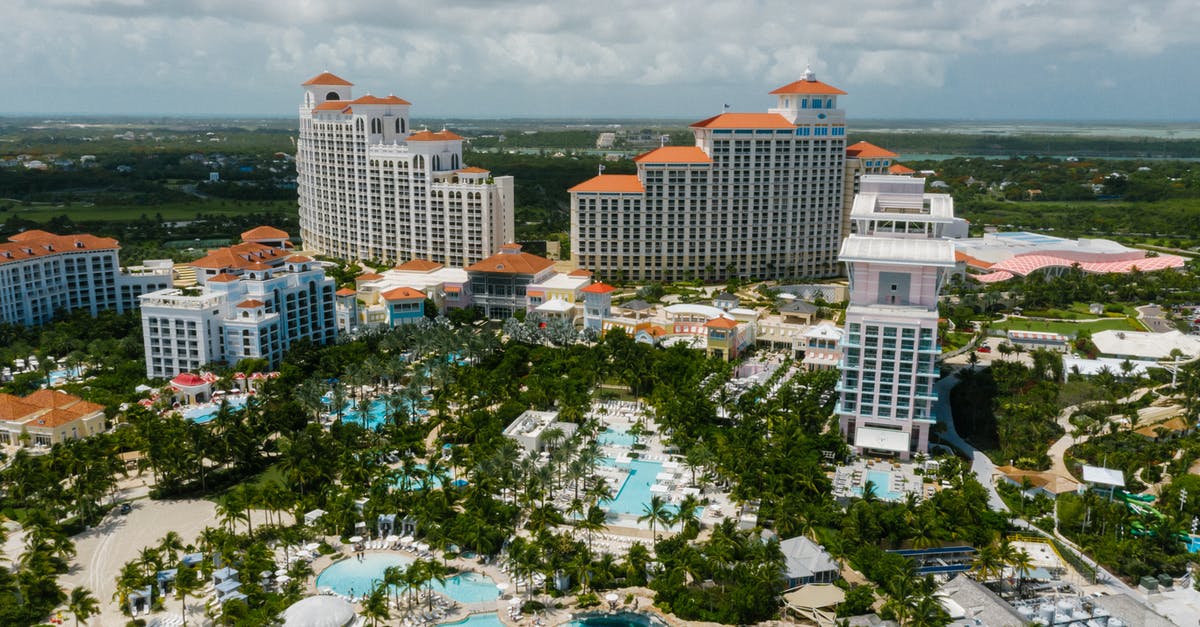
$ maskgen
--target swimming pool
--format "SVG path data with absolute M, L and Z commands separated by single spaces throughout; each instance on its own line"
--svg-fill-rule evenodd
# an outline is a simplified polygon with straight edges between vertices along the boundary
M 353 557 L 337 561 L 320 573 L 316 581 L 317 589 L 328 588 L 340 594 L 355 597 L 369 592 L 375 583 L 382 580 L 384 572 L 390 566 L 407 567 L 414 560 L 400 555 L 385 553 L 368 553 L 361 562 Z M 475 603 L 495 600 L 500 594 L 494 581 L 487 576 L 475 573 L 465 572 L 446 579 L 446 584 L 434 584 L 432 589 L 462 603 Z
M 875 495 L 881 500 L 897 502 L 903 500 L 906 495 L 902 492 L 896 492 L 891 490 L 891 483 L 892 473 L 886 471 L 868 470 L 865 476 L 869 482 L 873 483 Z M 863 492 L 863 487 L 853 487 L 853 493 L 857 496 L 862 496 Z
M 1194 535 L 1188 535 L 1184 541 L 1188 552 L 1193 553 L 1200 553 L 1200 536 Z
M 615 446 L 627 448 L 631 448 L 635 442 L 635 437 L 630 433 L 609 427 L 597 435 L 597 440 L 601 445 L 610 446 Z
M 654 495 L 651 488 L 657 481 L 657 477 L 664 469 L 663 463 L 654 461 L 633 460 L 629 461 L 629 473 L 613 500 L 600 504 L 612 515 L 636 518 L 645 515 L 645 507 Z M 626 526 L 636 526 L 640 528 L 648 528 L 649 523 L 639 523 L 626 521 L 621 522 Z M 614 459 L 602 458 L 602 463 L 609 466 L 619 466 Z M 678 505 L 668 504 L 666 509 L 673 514 L 678 513 Z M 702 514 L 704 508 L 698 508 L 696 513 L 697 517 Z M 665 493 L 660 496 L 666 497 Z
M 207 404 L 200 406 L 187 408 L 181 412 L 182 417 L 193 422 L 201 424 L 211 421 L 218 414 L 220 404 Z M 246 395 L 228 396 L 222 401 L 228 405 L 231 410 L 240 410 L 246 405 L 247 399 Z
M 647 615 L 633 612 L 620 612 L 615 614 L 601 613 L 576 619 L 564 624 L 568 627 L 648 627 L 662 623 Z
M 357 404 L 352 401 L 348 401 L 343 408 L 341 416 L 343 421 L 356 422 L 368 429 L 374 430 L 391 419 L 392 409 L 387 401 L 381 398 L 377 398 L 370 401 L 365 420 L 357 408 Z M 417 417 L 426 415 L 428 410 L 418 407 L 414 412 Z
M 499 619 L 497 614 L 493 612 L 492 613 L 472 614 L 462 621 L 451 623 L 441 623 L 441 625 L 448 627 L 504 627 L 504 623 Z

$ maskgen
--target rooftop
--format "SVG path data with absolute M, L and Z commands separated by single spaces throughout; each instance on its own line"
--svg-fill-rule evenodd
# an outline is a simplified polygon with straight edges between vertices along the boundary
M 794 128 L 794 125 L 782 116 L 776 113 L 723 113 L 692 124 L 691 127 L 696 128 L 725 129 L 787 129 Z
M 952 267 L 955 265 L 954 244 L 946 240 L 922 239 L 908 239 L 851 235 L 844 240 L 838 261 L 847 262 L 858 261 L 888 263 L 903 265 L 914 265 Z
M 635 157 L 634 161 L 638 163 L 712 163 L 712 159 L 701 149 L 695 146 L 664 146 Z
M 644 187 L 636 175 L 606 175 L 602 174 L 578 184 L 568 190 L 570 192 L 597 192 L 620 193 L 644 193 Z
M 554 262 L 543 257 L 520 251 L 520 247 L 518 245 L 515 249 L 509 248 L 471 265 L 465 269 L 469 272 L 485 272 L 509 274 L 529 274 L 534 275 L 553 266 Z
M 352 86 L 354 84 L 327 71 L 325 71 L 302 83 L 302 86 L 317 85 L 328 86 L 326 85 L 347 86 Z
M 848 156 L 862 158 L 895 158 L 898 154 L 865 141 L 860 141 L 846 148 L 846 152 Z

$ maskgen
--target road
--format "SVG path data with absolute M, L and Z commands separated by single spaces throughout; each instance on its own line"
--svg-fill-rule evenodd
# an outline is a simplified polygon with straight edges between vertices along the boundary
M 1170 321 L 1166 319 L 1166 313 L 1161 307 L 1154 305 L 1150 305 L 1137 308 L 1139 321 L 1150 331 L 1156 333 L 1165 333 L 1177 329 Z
M 954 373 L 936 382 L 934 388 L 939 398 L 933 408 L 938 421 L 946 428 L 940 435 L 941 439 L 957 449 L 971 460 L 971 468 L 977 479 L 989 492 L 989 507 L 995 511 L 1008 512 L 1008 508 L 996 491 L 994 482 L 995 466 L 989 458 L 957 434 L 954 424 L 949 399 L 951 390 L 958 382 L 958 378 Z

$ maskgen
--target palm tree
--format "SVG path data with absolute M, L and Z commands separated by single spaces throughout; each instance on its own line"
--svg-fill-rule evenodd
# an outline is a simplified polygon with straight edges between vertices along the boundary
M 1033 563 L 1030 555 L 1023 549 L 1017 549 L 1007 563 L 1014 569 L 1018 577 L 1018 594 L 1023 596 L 1026 580 L 1033 568 Z
M 175 592 L 179 597 L 181 602 L 181 614 L 183 621 L 183 625 L 186 625 L 187 615 L 187 605 L 186 600 L 189 595 L 200 587 L 201 580 L 195 568 L 190 566 L 179 564 L 174 582 Z
M 698 533 L 700 526 L 699 517 L 698 513 L 701 506 L 699 499 L 695 495 L 687 494 L 681 501 L 677 512 L 674 517 L 676 521 L 681 523 L 681 531 L 686 531 L 689 533 L 694 530 Z
M 71 590 L 68 600 L 68 609 L 74 617 L 76 627 L 78 627 L 80 621 L 87 621 L 87 619 L 99 612 L 99 602 L 93 594 L 87 588 L 80 586 Z
M 160 541 L 157 548 L 159 553 L 165 557 L 167 563 L 172 563 L 176 561 L 176 555 L 184 549 L 182 538 L 176 531 L 168 531 Z
M 658 540 L 656 530 L 658 523 L 666 526 L 670 525 L 673 517 L 665 501 L 661 496 L 655 495 L 651 497 L 650 503 L 644 504 L 644 515 L 638 518 L 638 522 L 649 522 L 653 537 L 656 544 Z
M 388 599 L 387 584 L 380 582 L 373 586 L 363 603 L 362 614 L 371 620 L 373 626 L 377 625 L 380 619 L 386 620 L 390 619 L 390 614 L 388 604 Z

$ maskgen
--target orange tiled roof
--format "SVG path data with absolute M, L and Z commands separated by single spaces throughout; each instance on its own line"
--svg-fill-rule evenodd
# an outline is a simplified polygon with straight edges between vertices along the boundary
M 350 86 L 354 84 L 326 71 L 302 83 L 302 86 L 317 85 L 327 85 Z
M 777 129 L 794 128 L 793 124 L 778 114 L 774 113 L 725 113 L 691 124 L 692 128 L 743 129 L 761 129 L 772 128 Z
M 393 95 L 383 98 L 373 96 L 368 94 L 351 101 L 351 104 L 374 105 L 409 105 L 412 103 Z
M 474 166 L 469 166 L 458 170 L 459 173 L 476 174 L 485 174 L 491 171 L 478 167 Z
M 60 409 L 79 415 L 83 415 L 104 410 L 103 406 L 83 400 L 79 397 L 57 390 L 41 389 L 21 399 L 26 403 L 44 409 Z
M 289 238 L 289 234 L 285 231 L 274 227 L 264 225 L 256 227 L 242 233 L 240 236 L 243 242 L 259 240 L 285 240 Z
M 340 111 L 345 110 L 350 113 L 351 109 L 348 101 L 334 100 L 336 101 L 327 101 L 317 105 L 312 109 L 315 111 Z
M 443 141 L 462 140 L 465 138 L 451 131 L 445 130 L 435 132 L 427 131 L 419 131 L 410 135 L 407 141 Z
M 552 266 L 554 262 L 543 257 L 523 252 L 500 252 L 465 268 L 468 272 L 488 272 L 508 274 L 535 274 Z
M 846 148 L 846 154 L 851 157 L 870 158 L 895 158 L 898 154 L 865 141 L 860 141 Z
M 219 283 L 239 281 L 239 277 L 233 274 L 227 273 L 221 273 L 214 277 L 208 279 L 207 282 L 215 282 Z
M 738 323 L 734 320 L 720 316 L 707 321 L 704 326 L 708 328 L 725 329 L 729 329 L 736 328 Z
M 602 174 L 576 185 L 567 191 L 572 192 L 601 192 L 624 193 L 644 193 L 644 187 L 636 175 L 620 175 L 616 174 L 608 175 Z
M 890 165 L 888 170 L 890 174 L 897 175 L 907 175 L 915 173 L 916 171 L 901 164 L 894 163 Z
M 801 79 L 776 89 L 770 92 L 771 95 L 798 94 L 837 95 L 845 95 L 847 92 L 817 80 L 807 80 Z
M 0 420 L 5 420 L 9 421 L 20 420 L 41 409 L 40 408 L 25 401 L 17 396 L 5 393 L 0 393 Z
M 603 294 L 613 292 L 617 288 L 602 282 L 597 282 L 582 288 L 581 292 L 588 293 Z
M 99 237 L 88 234 L 59 235 L 39 230 L 31 230 L 11 236 L 9 242 L 0 244 L 0 264 L 67 252 L 83 250 L 118 250 L 120 246 L 116 239 Z
M 576 277 L 589 277 L 594 276 L 592 272 L 588 270 L 580 268 L 571 271 L 567 276 Z
M 61 409 L 52 409 L 25 423 L 27 427 L 57 428 L 79 419 L 84 414 L 79 414 Z
M 377 280 L 383 278 L 383 275 L 376 273 L 371 272 L 367 272 L 359 275 L 355 278 L 356 282 L 359 281 Z
M 335 296 L 349 296 L 356 295 L 356 291 L 354 289 L 346 288 L 341 288 L 335 292 Z
M 314 260 L 308 256 L 300 255 L 293 255 L 288 257 L 286 261 L 290 263 L 302 263 L 311 262 Z
M 396 266 L 395 270 L 419 272 L 427 272 L 443 268 L 443 264 L 424 259 L 413 259 Z
M 255 308 L 260 307 L 265 305 L 265 302 L 255 299 L 248 299 L 237 304 L 236 306 L 239 308 Z
M 979 259 L 965 253 L 955 250 L 955 258 L 956 262 L 964 262 L 969 266 L 981 269 L 985 269 L 990 268 L 993 264 Z
M 417 290 L 407 287 L 399 287 L 380 294 L 384 300 L 424 299 L 425 294 Z
M 701 149 L 695 146 L 664 146 L 635 157 L 634 161 L 640 163 L 712 163 L 712 159 Z
M 276 248 L 257 243 L 247 242 L 211 251 L 204 257 L 186 264 L 193 267 L 213 269 L 249 269 L 257 264 L 263 263 L 268 264 L 281 262 L 288 253 L 284 249 Z

